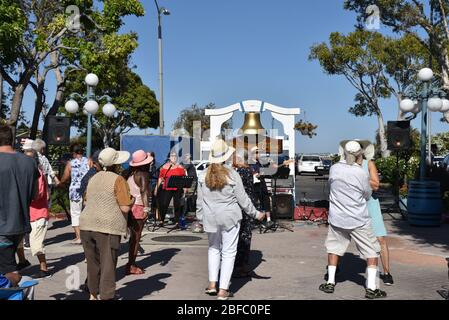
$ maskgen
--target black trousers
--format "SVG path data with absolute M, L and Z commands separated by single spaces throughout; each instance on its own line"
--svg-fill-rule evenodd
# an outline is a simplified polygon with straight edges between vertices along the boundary
M 164 221 L 166 216 L 171 199 L 173 198 L 174 205 L 175 223 L 178 223 L 180 217 L 182 213 L 182 205 L 183 191 L 182 189 L 174 190 L 167 190 L 161 189 L 158 195 L 159 199 L 159 210 L 161 217 L 162 222 Z
M 254 186 L 254 192 L 256 199 L 259 203 L 259 209 L 264 211 L 271 212 L 271 207 L 270 198 L 266 185 L 263 183 L 255 183 Z

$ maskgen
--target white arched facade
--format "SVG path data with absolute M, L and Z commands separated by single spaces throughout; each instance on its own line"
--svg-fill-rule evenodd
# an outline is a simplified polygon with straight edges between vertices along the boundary
M 211 144 L 217 136 L 220 136 L 222 129 L 222 125 L 227 121 L 232 118 L 235 112 L 270 112 L 272 117 L 277 120 L 282 124 L 285 135 L 283 143 L 283 152 L 288 151 L 290 159 L 295 159 L 295 131 L 294 127 L 296 122 L 295 117 L 300 114 L 300 108 L 288 108 L 276 106 L 269 103 L 257 100 L 249 100 L 234 104 L 224 108 L 216 109 L 206 109 L 205 114 L 210 117 L 210 134 L 207 141 L 201 141 L 201 157 L 210 151 Z M 290 166 L 290 173 L 294 178 L 295 173 L 294 162 Z

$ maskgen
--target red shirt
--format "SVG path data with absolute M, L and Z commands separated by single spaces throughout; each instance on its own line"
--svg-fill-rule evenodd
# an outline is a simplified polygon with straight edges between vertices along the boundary
M 31 202 L 30 209 L 30 222 L 36 221 L 42 218 L 49 219 L 49 215 L 48 202 L 47 198 L 48 196 L 48 187 L 45 174 L 39 168 L 40 174 L 38 181 L 38 194 L 36 198 Z
M 178 167 L 167 169 L 169 168 L 161 168 L 160 171 L 159 178 L 161 178 L 165 179 L 163 183 L 163 189 L 166 190 L 171 191 L 171 190 L 175 191 L 178 189 L 176 188 L 166 188 L 167 182 L 168 184 L 169 177 L 174 176 L 185 176 L 186 174 L 185 170 L 183 167 L 179 166 Z

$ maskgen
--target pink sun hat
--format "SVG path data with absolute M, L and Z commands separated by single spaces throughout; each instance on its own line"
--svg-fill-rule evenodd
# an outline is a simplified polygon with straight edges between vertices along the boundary
M 129 165 L 132 167 L 136 167 L 146 165 L 152 162 L 153 161 L 153 157 L 148 153 L 147 153 L 143 150 L 138 150 L 132 154 L 132 160 Z

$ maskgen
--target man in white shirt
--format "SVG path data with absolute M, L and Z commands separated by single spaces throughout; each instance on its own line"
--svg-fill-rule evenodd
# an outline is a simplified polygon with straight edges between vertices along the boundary
M 330 192 L 329 229 L 326 241 L 326 247 L 328 254 L 328 282 L 320 285 L 319 290 L 328 293 L 333 293 L 335 288 L 335 275 L 339 257 L 344 255 L 352 239 L 355 243 L 361 256 L 367 260 L 367 281 L 365 297 L 371 299 L 386 297 L 386 293 L 377 287 L 377 269 L 380 246 L 372 230 L 371 221 L 368 211 L 367 202 L 370 198 L 372 193 L 368 174 L 361 166 L 363 159 L 363 149 L 357 141 L 350 141 L 345 146 L 345 161 L 340 162 L 331 167 L 329 176 Z

